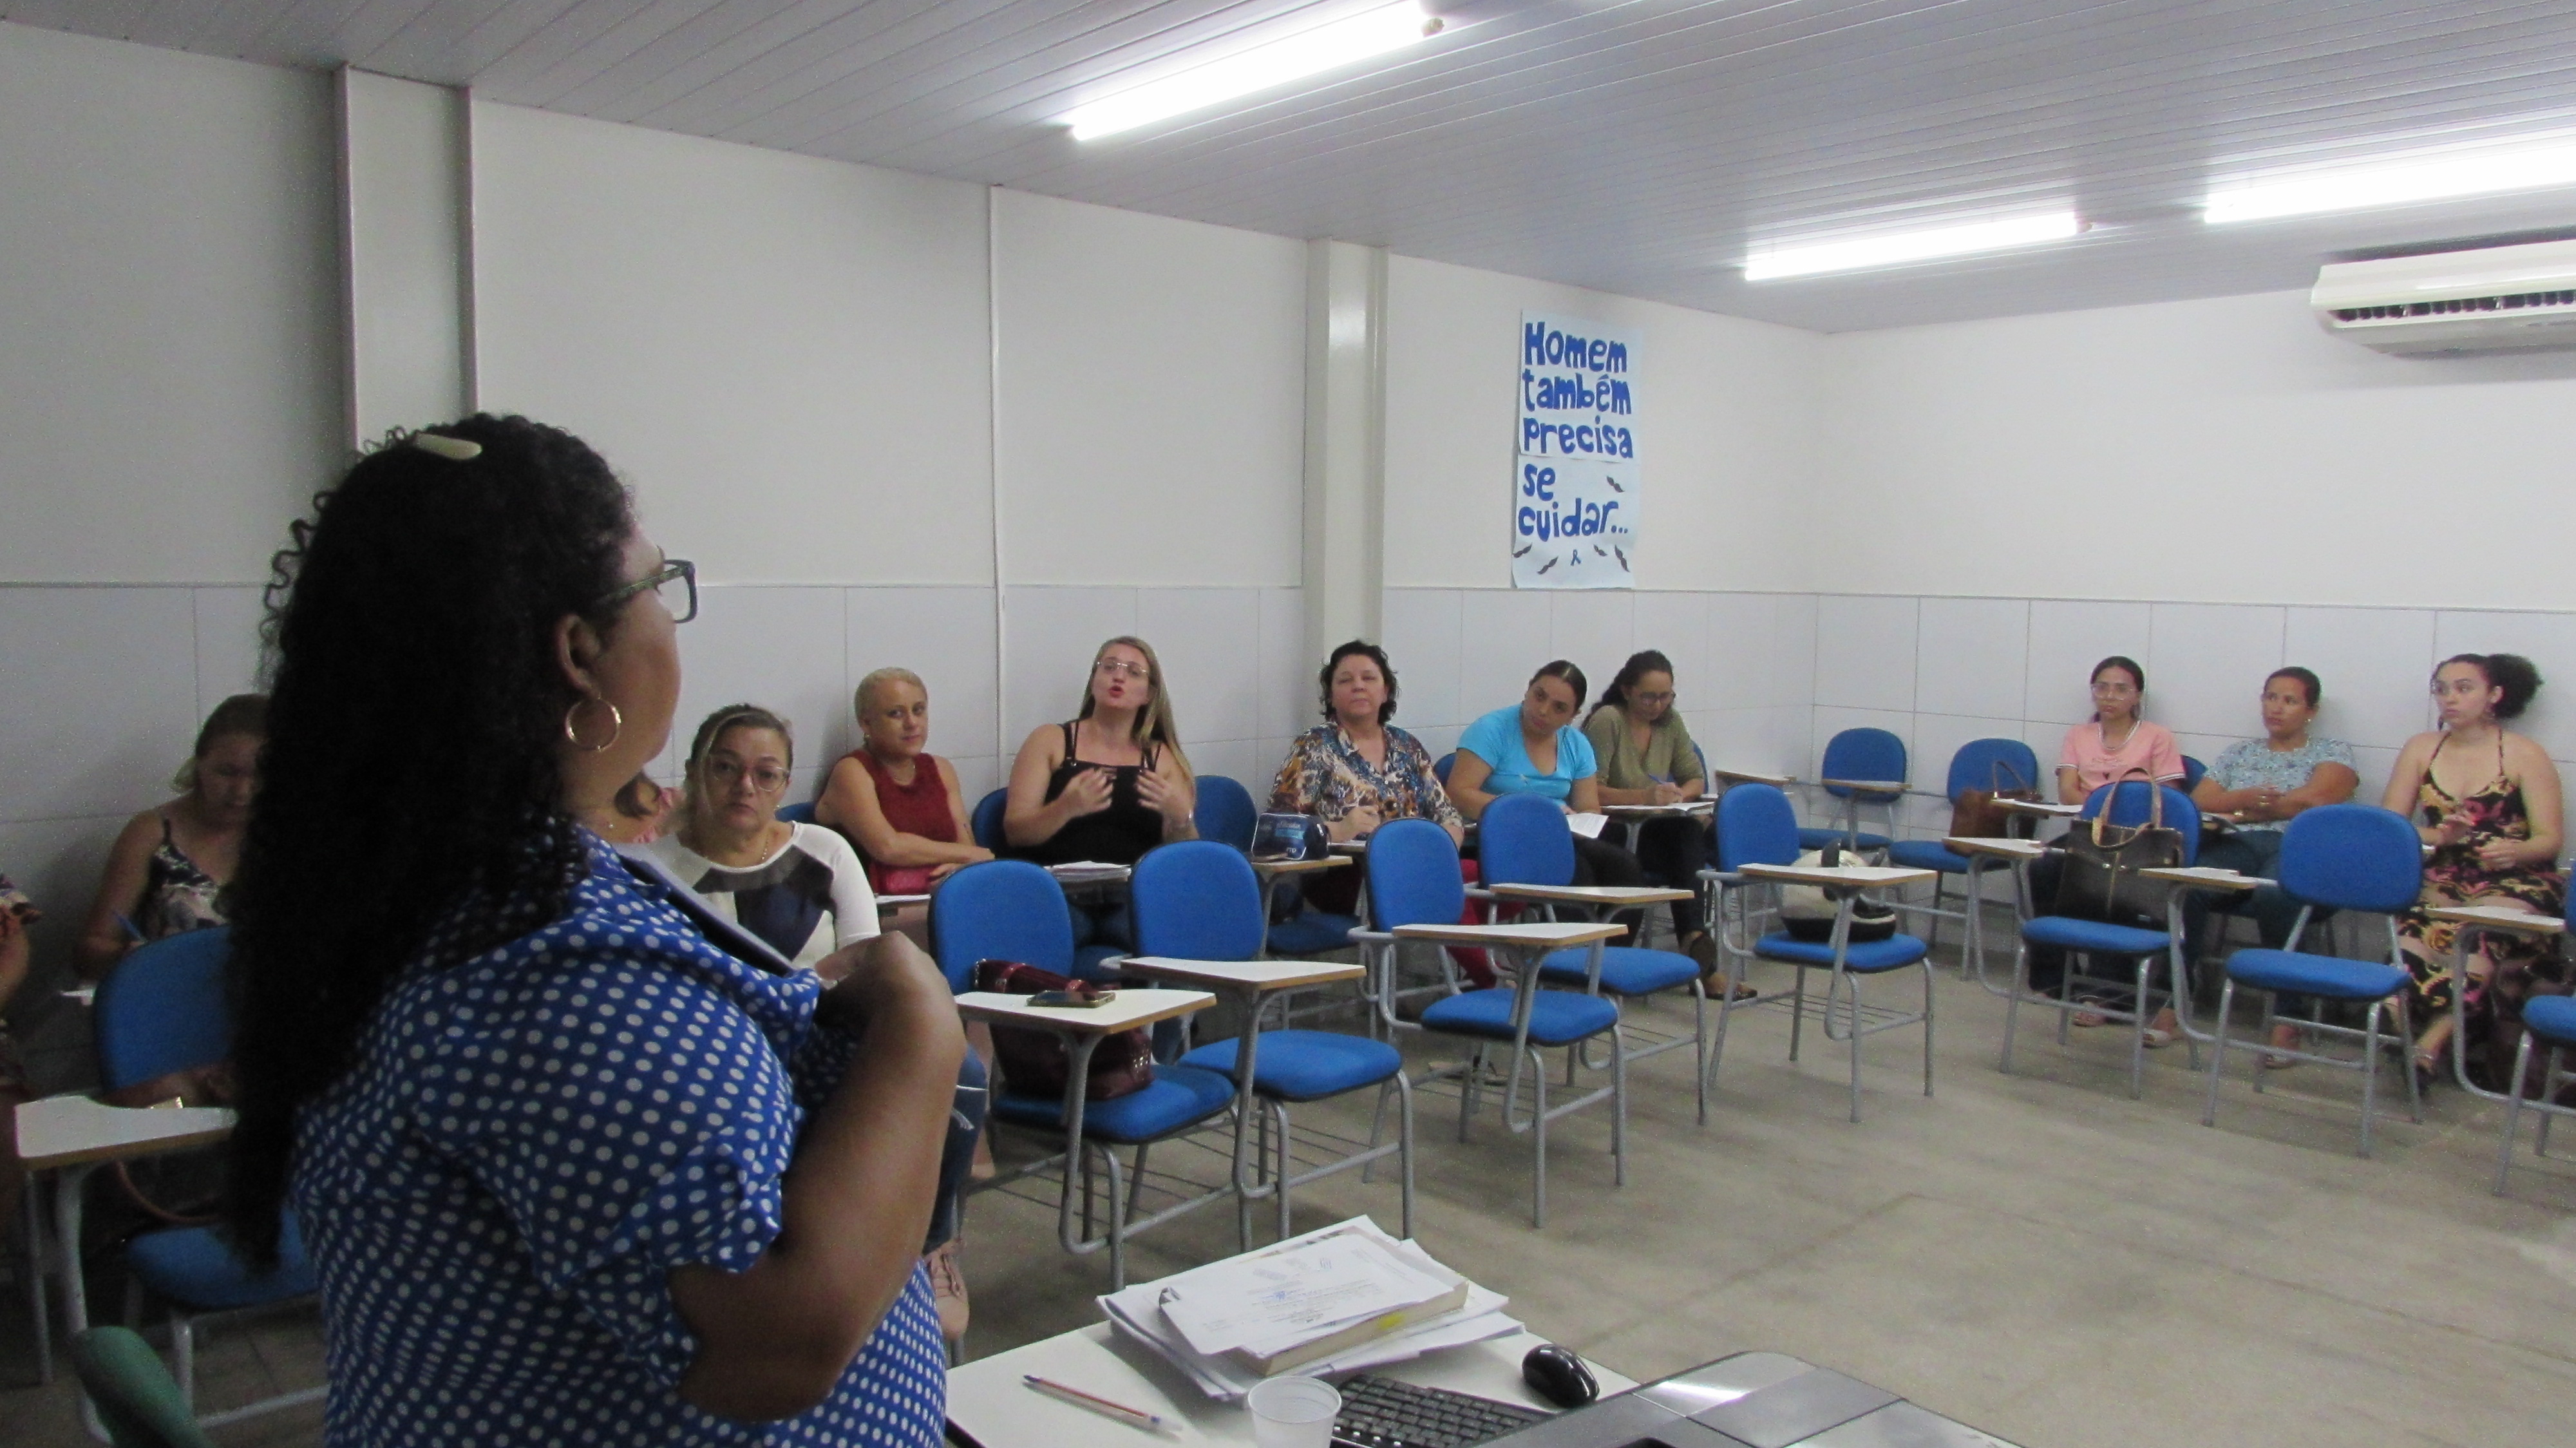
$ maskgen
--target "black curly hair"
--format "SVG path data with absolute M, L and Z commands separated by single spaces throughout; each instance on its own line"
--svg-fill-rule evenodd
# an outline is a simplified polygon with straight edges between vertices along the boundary
M 2543 679 L 2531 661 L 2521 655 L 2506 653 L 2488 654 L 2462 653 L 2443 660 L 2435 669 L 2436 678 L 2441 668 L 2459 664 L 2477 668 L 2490 686 L 2501 690 L 2503 696 L 2494 707 L 2493 715 L 2499 723 L 2516 719 L 2525 711 L 2543 684 Z
M 393 433 L 321 496 L 274 560 L 266 632 L 275 663 L 260 791 L 229 897 L 239 1123 L 231 1139 L 225 1213 L 238 1246 L 254 1263 L 274 1261 L 300 1106 L 318 1097 L 355 1065 L 361 1037 L 394 978 L 421 955 L 434 927 L 450 917 L 481 917 L 438 965 L 476 954 L 558 916 L 586 868 L 584 838 L 563 808 L 556 750 L 575 693 L 554 659 L 553 629 L 568 614 L 609 635 L 618 610 L 600 602 L 619 586 L 622 549 L 634 526 L 629 494 L 600 457 L 572 434 L 522 418 L 476 415 L 417 434 Z M 419 439 L 441 436 L 479 444 L 480 454 L 457 461 L 458 446 Z
M 1332 680 L 1341 662 L 1350 657 L 1358 656 L 1370 659 L 1379 669 L 1387 689 L 1387 698 L 1378 709 L 1378 722 L 1382 726 L 1388 723 L 1396 714 L 1399 689 L 1396 674 L 1382 646 L 1354 638 L 1333 649 L 1318 677 L 1319 697 L 1323 719 L 1329 723 L 1338 717 L 1332 701 Z

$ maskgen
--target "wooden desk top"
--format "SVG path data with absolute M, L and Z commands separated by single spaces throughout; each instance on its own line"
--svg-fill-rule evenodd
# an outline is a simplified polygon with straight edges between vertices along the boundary
M 1127 880 L 1132 874 L 1132 867 L 1100 862 L 1069 862 L 1045 867 L 1050 875 L 1065 884 L 1101 883 Z
M 1795 776 L 1789 775 L 1712 768 L 1710 772 L 1713 778 L 1732 783 L 1756 783 L 1784 787 L 1796 782 Z
M 2045 847 L 2037 841 L 2010 837 L 1946 837 L 1942 843 L 1959 853 L 2017 859 L 2038 857 L 2046 853 Z
M 1311 873 L 1346 867 L 1353 863 L 1352 857 L 1344 855 L 1333 855 L 1320 859 L 1268 860 L 1253 859 L 1250 863 L 1257 875 L 1270 876 Z
M 1716 802 L 1708 799 L 1697 799 L 1665 804 L 1610 804 L 1602 806 L 1602 813 L 1613 816 L 1638 817 L 1677 816 L 1713 812 Z
M 932 897 L 926 893 L 908 893 L 904 894 L 881 894 L 874 897 L 880 913 L 892 911 L 909 905 L 927 903 Z
M 2243 892 L 2254 890 L 2267 881 L 2219 867 L 2194 867 L 2152 868 L 2139 871 L 2142 877 L 2203 888 Z
M 1200 1011 L 1215 1003 L 1215 996 L 1205 991 L 1121 988 L 1103 1005 L 1087 1008 L 1035 1007 L 1028 995 L 976 991 L 957 996 L 958 1009 L 969 1018 L 1020 1026 L 1030 1025 L 1105 1034 Z
M 1262 993 L 1361 978 L 1367 971 L 1359 964 L 1322 961 L 1207 961 L 1141 956 L 1113 962 L 1121 973 L 1202 984 L 1220 988 L 1250 987 Z
M 59 1095 L 22 1103 L 16 1109 L 17 1150 L 21 1161 L 31 1172 L 84 1163 L 131 1159 L 218 1143 L 230 1135 L 236 1118 L 230 1108 L 142 1107 L 111 1107 L 84 1095 Z
M 1480 925 L 1454 924 L 1419 924 L 1399 926 L 1392 933 L 1400 938 L 1472 945 L 1562 948 L 1622 937 L 1628 933 L 1627 926 L 1610 923 L 1554 922 L 1518 922 Z
M 2431 907 L 2427 912 L 2432 918 L 2456 923 L 2506 929 L 2533 934 L 2546 935 L 2563 933 L 2565 926 L 2563 917 L 2522 911 L 2496 906 Z
M 1845 866 L 1833 868 L 1748 864 L 1741 867 L 1739 873 L 1758 879 L 1841 888 L 1874 888 L 1932 880 L 1938 873 L 1928 869 L 1888 866 Z
M 1544 886 L 1520 884 L 1498 884 L 1484 887 L 1493 895 L 1507 899 L 1590 905 L 1639 905 L 1683 901 L 1695 898 L 1692 891 L 1659 887 L 1585 886 Z
M 2009 813 L 2055 818 L 2071 818 L 2081 814 L 2082 806 L 2038 800 L 2023 800 L 1999 798 L 1991 801 L 1998 807 Z
M 1907 789 L 1907 782 L 1902 780 L 1862 780 L 1831 778 L 1824 778 L 1816 781 L 1821 785 L 1831 788 L 1847 788 L 1858 792 L 1875 793 L 1901 794 Z

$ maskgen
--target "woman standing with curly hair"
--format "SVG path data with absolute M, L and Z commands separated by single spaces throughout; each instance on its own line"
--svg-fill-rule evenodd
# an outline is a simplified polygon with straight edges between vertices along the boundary
M 635 526 L 624 487 L 578 438 L 522 419 L 479 416 L 394 441 L 359 461 L 280 557 L 266 772 L 235 886 L 236 1061 L 242 1098 L 227 1212 L 245 1256 L 273 1261 L 290 1205 L 322 1280 L 331 1441 L 495 1444 L 752 1442 L 777 1418 L 811 1440 L 928 1445 L 941 1436 L 945 1373 L 927 1278 L 919 1271 L 964 1044 L 943 978 L 900 936 L 851 948 L 833 989 L 722 924 L 666 878 L 626 863 L 585 827 L 666 743 L 681 679 L 674 626 L 695 613 L 694 570 L 664 558 Z M 386 800 L 419 804 L 389 829 Z

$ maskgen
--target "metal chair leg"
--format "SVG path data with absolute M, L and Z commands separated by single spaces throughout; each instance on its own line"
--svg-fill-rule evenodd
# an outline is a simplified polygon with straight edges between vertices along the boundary
M 2511 1152 L 2517 1132 L 2522 1103 L 2522 1085 L 2530 1056 L 2531 1036 L 2527 1030 L 2523 1033 L 2517 1049 L 2512 1078 L 2507 1086 L 2507 1108 L 2501 1136 L 2493 1192 L 2501 1197 L 2506 1192 Z
M 188 1316 L 174 1308 L 170 1315 L 169 1327 L 174 1365 L 174 1377 L 180 1390 L 183 1402 L 194 1412 L 194 1345 L 192 1324 Z
M 2206 1101 L 2202 1123 L 2205 1127 L 2214 1127 L 2224 1053 L 2226 1048 L 2235 981 L 2231 977 L 2224 984 L 2214 1027 L 2211 1059 L 2207 1071 Z
M 2364 1041 L 2365 1058 L 2363 1063 L 2364 1091 L 2361 1107 L 2360 1155 L 2367 1160 L 2372 1154 L 2372 1131 L 2377 1073 L 2379 1062 L 2379 1028 L 2383 1001 L 2373 1001 L 2366 1011 Z M 2258 1057 L 2256 1070 L 2259 1075 L 2261 1069 Z
M 1535 1052 L 1531 1052 L 1536 1109 L 1533 1124 L 1534 1148 L 1534 1193 L 1533 1228 L 1543 1228 L 1545 1223 L 1548 1109 L 1547 1104 L 1547 1075 L 1543 1061 L 1537 1060 Z
M 1615 1023 L 1612 1027 L 1613 1047 L 1613 1099 L 1614 1105 L 1613 1126 L 1614 1186 L 1624 1187 L 1627 1181 L 1625 1152 L 1627 1129 L 1625 1089 L 1625 1064 L 1626 1058 L 1622 1028 Z
M 1934 984 L 1932 964 L 1928 954 L 1921 964 L 1924 980 L 1923 1050 L 1924 1054 L 1924 1093 L 1928 1100 L 1934 1095 Z

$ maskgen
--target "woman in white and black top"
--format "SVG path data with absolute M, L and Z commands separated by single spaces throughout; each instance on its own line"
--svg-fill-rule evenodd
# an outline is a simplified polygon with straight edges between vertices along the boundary
M 774 818 L 792 769 L 793 741 L 785 720 L 755 705 L 741 704 L 718 709 L 700 725 L 687 758 L 685 802 L 678 812 L 676 829 L 645 847 L 714 909 L 800 966 L 810 967 L 843 947 L 879 935 L 877 907 L 862 864 L 846 839 L 831 829 Z

